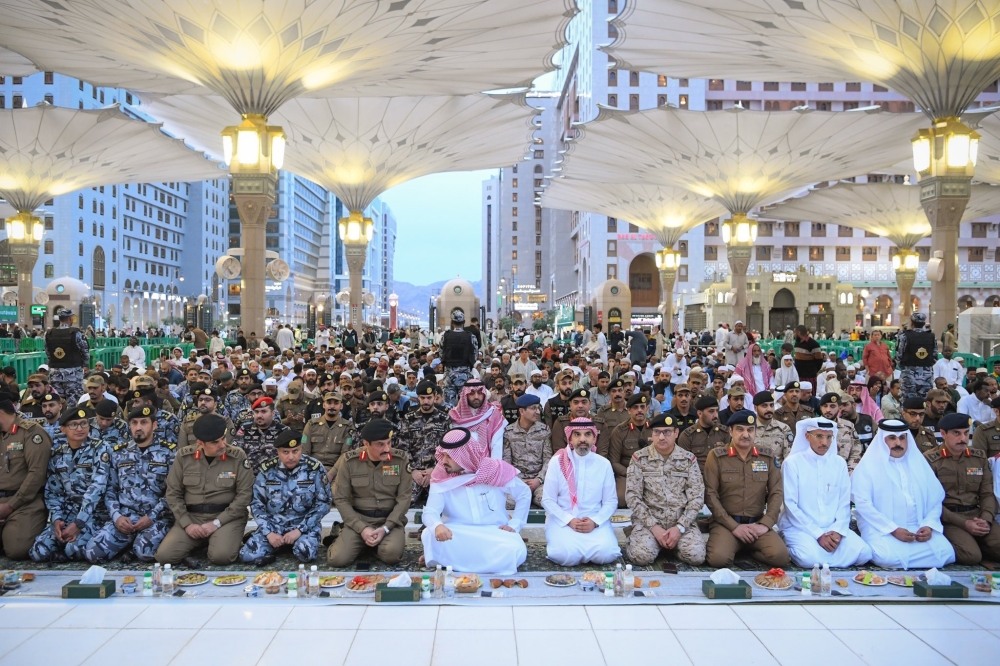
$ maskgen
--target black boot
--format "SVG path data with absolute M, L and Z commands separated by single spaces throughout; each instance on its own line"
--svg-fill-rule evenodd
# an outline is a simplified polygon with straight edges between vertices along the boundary
M 123 564 L 130 564 L 135 561 L 136 558 L 131 550 L 128 550 L 120 556 L 120 562 Z
M 189 556 L 182 559 L 181 563 L 186 567 L 193 570 L 200 568 L 201 564 L 199 559 L 194 557 Z
M 263 566 L 268 565 L 276 561 L 277 557 L 273 554 L 272 554 L 255 559 L 252 563 L 256 566 Z

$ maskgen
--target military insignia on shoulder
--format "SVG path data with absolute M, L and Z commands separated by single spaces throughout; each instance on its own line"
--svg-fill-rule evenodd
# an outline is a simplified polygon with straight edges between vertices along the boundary
M 278 460 L 277 458 L 271 458 L 261 464 L 260 469 L 262 472 L 268 470 L 276 464 Z
M 181 449 L 177 454 L 182 456 L 186 455 L 190 455 L 194 453 L 196 449 L 196 447 L 192 445 L 188 445 Z
M 114 445 L 112 450 L 115 452 L 127 447 L 128 443 L 128 441 L 121 441 Z
M 309 467 L 311 471 L 317 471 L 321 469 L 322 465 L 318 460 L 312 459 L 309 463 Z
M 167 441 L 165 444 L 169 450 L 173 450 L 177 447 L 177 443 L 176 442 Z
M 105 452 L 102 452 L 101 457 L 100 456 L 102 462 L 107 462 L 111 459 L 107 451 L 103 451 Z
M 38 444 L 42 443 L 43 439 L 43 438 L 41 434 L 35 434 L 32 438 L 32 442 L 36 444 Z
M 985 452 L 980 449 L 973 449 L 971 448 L 967 450 L 970 452 L 970 457 L 974 457 L 985 458 L 987 457 Z
M 723 446 L 719 446 L 713 449 L 717 457 L 725 457 L 727 454 L 727 447 Z
M 406 469 L 407 473 L 412 473 L 414 470 L 413 464 L 409 461 L 406 466 Z
M 794 436 L 789 432 L 786 436 L 787 441 L 789 442 L 793 442 L 794 440 Z
M 243 467 L 246 469 L 251 469 L 251 464 L 248 458 L 244 458 L 243 463 Z

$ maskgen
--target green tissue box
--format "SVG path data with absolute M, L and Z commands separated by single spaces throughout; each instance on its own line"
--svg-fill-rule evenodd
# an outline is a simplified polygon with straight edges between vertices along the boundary
M 412 583 L 409 588 L 402 588 L 388 587 L 386 583 L 377 583 L 375 593 L 375 602 L 416 602 L 420 600 L 421 596 L 421 582 L 417 581 Z
M 75 580 L 68 583 L 62 587 L 62 598 L 67 599 L 105 599 L 115 594 L 116 590 L 116 583 L 114 579 L 105 580 L 100 584 L 81 584 L 79 580 Z
M 738 584 L 728 585 L 717 585 L 712 581 L 707 579 L 702 581 L 702 590 L 704 595 L 710 599 L 748 599 L 752 598 L 752 589 L 750 585 L 741 580 Z
M 913 591 L 916 596 L 931 598 L 969 598 L 969 593 L 968 587 L 954 581 L 949 585 L 930 585 L 925 582 L 917 580 L 913 584 Z

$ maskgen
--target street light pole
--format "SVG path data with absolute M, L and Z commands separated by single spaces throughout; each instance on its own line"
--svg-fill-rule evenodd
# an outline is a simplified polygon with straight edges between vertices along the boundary
M 31 305 L 33 301 L 33 270 L 38 258 L 39 247 L 44 231 L 43 222 L 27 210 L 23 210 L 7 220 L 8 242 L 10 252 L 18 272 L 18 282 L 19 322 L 26 331 L 31 329 Z

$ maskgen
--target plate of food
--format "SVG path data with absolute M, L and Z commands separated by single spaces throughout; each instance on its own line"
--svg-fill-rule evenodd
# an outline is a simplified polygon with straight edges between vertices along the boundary
M 577 582 L 576 578 L 568 574 L 554 574 L 546 577 L 544 583 L 550 586 L 557 587 L 569 587 L 575 585 Z
M 266 587 L 275 585 L 280 586 L 286 582 L 285 577 L 280 573 L 275 571 L 261 572 L 253 579 L 253 584 Z
M 584 573 L 581 577 L 583 581 L 591 582 L 597 585 L 604 585 L 605 579 L 605 573 L 601 571 L 589 570 Z
M 477 574 L 467 574 L 469 573 L 455 576 L 455 591 L 459 593 L 476 593 L 482 585 L 482 581 Z
M 853 579 L 856 583 L 867 586 L 884 586 L 888 584 L 888 582 L 886 578 L 865 570 L 862 570 L 857 573 Z
M 790 589 L 793 584 L 792 578 L 788 576 L 782 568 L 773 568 L 765 572 L 757 575 L 754 579 L 754 584 L 761 589 L 774 590 L 783 590 Z
M 213 585 L 224 587 L 241 585 L 246 582 L 246 576 L 241 574 L 235 574 L 233 575 L 218 576 L 213 581 Z
M 915 576 L 905 575 L 898 575 L 894 576 L 888 576 L 887 580 L 890 585 L 911 588 L 913 587 L 914 580 L 916 580 Z
M 387 581 L 386 577 L 380 574 L 363 576 L 356 576 L 346 583 L 346 587 L 347 591 L 355 593 L 374 593 L 377 583 L 383 583 Z
M 207 575 L 200 573 L 188 573 L 177 576 L 176 584 L 181 587 L 187 587 L 198 586 L 206 583 L 210 580 Z
M 320 576 L 319 581 L 320 588 L 328 589 L 340 587 L 346 585 L 346 579 L 344 576 L 334 575 L 321 577 Z

